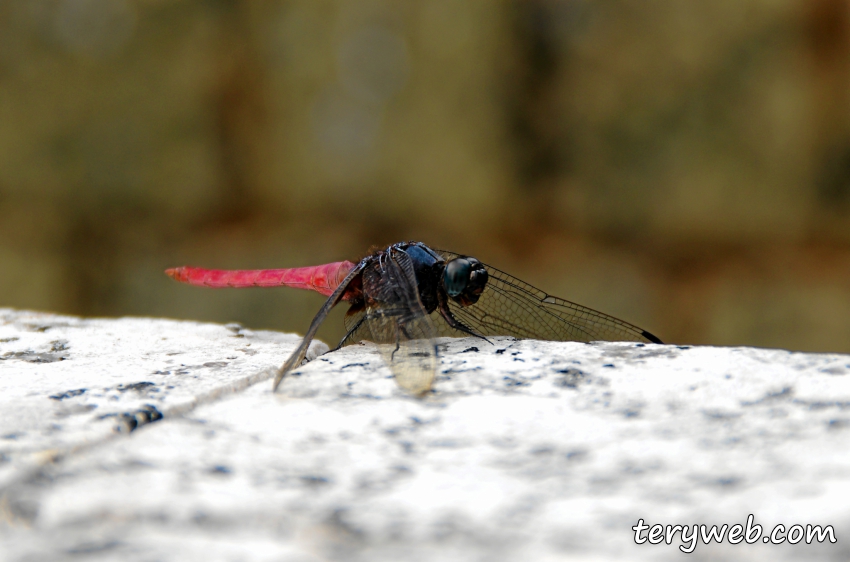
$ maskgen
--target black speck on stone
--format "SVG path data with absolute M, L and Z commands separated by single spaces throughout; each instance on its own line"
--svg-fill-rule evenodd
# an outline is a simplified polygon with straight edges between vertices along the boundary
M 64 351 L 69 349 L 68 342 L 67 340 L 56 340 L 51 342 L 51 351 L 54 352 Z
M 850 421 L 843 419 L 831 419 L 828 423 L 828 429 L 833 430 L 839 430 L 844 429 L 850 426 Z
M 53 400 L 59 401 L 74 397 L 79 396 L 85 393 L 89 389 L 83 388 L 81 389 L 76 389 L 67 391 L 61 394 L 52 395 L 48 397 Z
M 49 363 L 63 361 L 68 357 L 47 352 L 43 353 L 39 353 L 32 350 L 26 350 L 28 351 L 11 352 L 6 353 L 0 356 L 0 360 L 7 360 L 16 359 L 31 363 Z
M 147 404 L 136 411 L 126 412 L 119 414 L 107 414 L 102 416 L 98 419 L 104 419 L 110 417 L 116 417 L 123 423 L 123 427 L 119 425 L 115 430 L 131 432 L 144 425 L 163 419 L 162 413 L 152 404 Z
M 348 368 L 357 367 L 364 367 L 368 365 L 367 363 L 352 363 L 346 365 L 340 368 L 342 369 L 339 370 L 344 370 Z
M 100 542 L 91 542 L 83 543 L 75 547 L 66 550 L 67 553 L 73 556 L 93 554 L 113 550 L 121 545 L 123 543 L 113 540 L 112 541 Z
M 779 399 L 788 398 L 793 395 L 793 387 L 783 387 L 780 391 L 766 393 L 762 398 L 751 401 L 742 401 L 741 406 L 751 406 L 760 404 L 766 402 L 775 401 Z
M 477 352 L 480 350 L 476 347 L 470 347 L 460 352 L 462 353 L 473 352 Z
M 223 465 L 214 465 L 210 470 L 211 473 L 216 474 L 220 474 L 224 475 L 231 474 L 232 470 L 228 467 Z
M 568 461 L 579 461 L 584 460 L 588 455 L 588 451 L 581 449 L 571 450 L 571 451 L 567 452 L 565 456 Z
M 502 348 L 504 349 L 500 349 L 496 350 L 496 354 L 498 354 L 500 355 L 504 353 L 507 349 L 508 348 Z
M 530 449 L 530 454 L 535 455 L 546 455 L 551 454 L 556 450 L 552 447 L 548 446 L 542 446 L 538 447 Z
M 308 475 L 300 477 L 300 480 L 304 483 L 310 486 L 320 486 L 325 485 L 329 483 L 329 479 L 322 476 Z
M 134 383 L 127 385 L 120 385 L 116 388 L 119 392 L 134 391 L 141 392 L 150 387 L 156 386 L 151 382 L 144 381 L 142 382 Z
M 736 486 L 741 483 L 741 479 L 735 476 L 729 476 L 725 477 L 717 478 L 716 483 L 723 487 L 732 487 Z
M 571 388 L 577 388 L 579 384 L 587 379 L 587 374 L 580 370 L 570 367 L 556 371 L 564 376 L 555 382 L 556 386 Z

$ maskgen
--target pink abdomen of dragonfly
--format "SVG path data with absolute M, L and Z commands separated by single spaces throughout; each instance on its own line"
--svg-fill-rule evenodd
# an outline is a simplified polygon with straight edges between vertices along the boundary
M 270 287 L 284 286 L 315 291 L 329 297 L 355 265 L 347 260 L 316 266 L 284 269 L 246 270 L 219 270 L 190 267 L 180 267 L 166 270 L 166 274 L 178 281 L 192 285 L 221 288 Z

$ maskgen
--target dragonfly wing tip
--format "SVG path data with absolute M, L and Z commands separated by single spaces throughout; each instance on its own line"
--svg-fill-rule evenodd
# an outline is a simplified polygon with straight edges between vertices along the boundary
M 652 343 L 660 344 L 664 344 L 663 343 L 659 338 L 652 334 L 647 331 L 643 330 L 645 331 L 642 331 L 642 336 L 644 337 Z
M 272 389 L 272 393 L 275 393 L 277 390 L 283 377 L 282 378 L 282 374 L 280 370 L 278 370 L 273 381 Z

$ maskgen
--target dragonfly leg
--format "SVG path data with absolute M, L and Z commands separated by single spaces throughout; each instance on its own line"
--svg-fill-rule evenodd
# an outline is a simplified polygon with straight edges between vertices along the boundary
M 438 290 L 438 309 L 441 315 L 449 326 L 457 330 L 482 339 L 493 345 L 486 337 L 476 332 L 455 318 L 448 306 L 448 302 L 444 293 Z
M 399 332 L 403 329 L 401 325 L 396 318 L 395 325 L 396 329 L 395 330 L 395 347 L 391 355 L 391 359 L 394 360 L 394 355 L 400 348 L 400 336 Z
M 396 323 L 396 346 L 391 355 L 391 359 L 394 359 L 394 353 L 400 349 L 400 334 L 405 336 L 404 337 L 408 340 L 414 339 L 410 332 L 406 329 L 404 322 L 397 320 Z M 436 346 L 435 349 L 436 352 Z

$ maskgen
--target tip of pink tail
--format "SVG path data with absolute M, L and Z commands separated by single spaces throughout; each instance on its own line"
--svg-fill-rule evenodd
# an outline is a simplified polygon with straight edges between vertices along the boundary
M 185 271 L 185 267 L 178 267 L 176 268 L 170 268 L 165 270 L 165 274 L 177 281 L 185 282 L 186 278 Z

